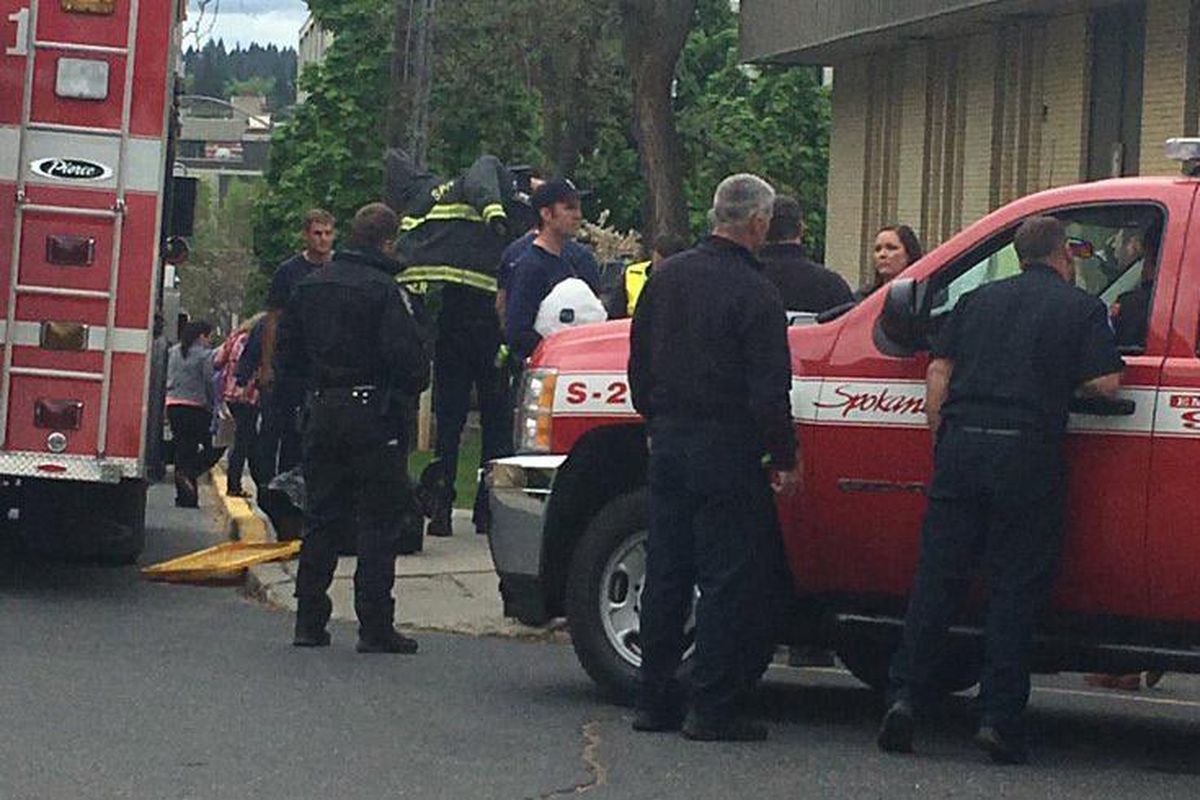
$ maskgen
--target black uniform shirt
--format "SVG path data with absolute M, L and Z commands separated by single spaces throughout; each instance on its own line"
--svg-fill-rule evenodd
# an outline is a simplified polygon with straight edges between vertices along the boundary
M 266 301 L 266 308 L 271 309 L 285 309 L 294 287 L 304 278 L 323 265 L 309 261 L 303 253 L 299 253 L 279 264 L 272 277 Z
M 791 241 L 767 244 L 757 255 L 764 264 L 764 274 L 778 289 L 786 310 L 817 313 L 853 301 L 853 295 L 847 283 L 841 276 L 829 269 L 808 259 L 802 246 Z
M 1032 430 L 1059 436 L 1066 430 L 1070 397 L 1081 384 L 1099 376 L 1121 371 L 1123 364 L 1116 349 L 1104 303 L 1065 281 L 1048 266 L 1034 263 L 1017 276 L 987 284 L 962 297 L 935 340 L 931 355 L 954 360 L 947 398 L 942 407 L 943 419 L 974 425 Z
M 1112 320 L 1117 345 L 1124 347 L 1144 347 L 1147 340 L 1150 309 L 1153 293 L 1153 282 L 1143 282 L 1137 287 L 1121 294 L 1117 299 L 1116 313 Z
M 429 383 L 429 360 L 416 323 L 399 286 L 393 281 L 394 262 L 379 252 L 339 250 L 333 262 L 314 271 L 295 286 L 281 321 L 277 364 L 286 378 L 310 389 L 370 385 L 390 387 L 409 396 L 417 396 Z
M 632 400 L 637 410 L 649 420 L 659 417 L 716 421 L 734 426 L 747 425 L 760 436 L 774 468 L 785 470 L 794 468 L 796 446 L 790 408 L 791 364 L 786 332 L 786 316 L 777 291 L 761 273 L 761 265 L 745 248 L 725 238 L 711 236 L 692 249 L 668 258 L 656 267 L 639 300 L 632 325 L 629 372 Z

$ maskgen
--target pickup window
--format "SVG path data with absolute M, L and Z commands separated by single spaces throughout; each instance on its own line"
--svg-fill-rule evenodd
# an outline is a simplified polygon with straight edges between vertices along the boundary
M 1144 204 L 1106 204 L 1064 209 L 1053 214 L 1066 224 L 1071 250 L 1076 259 L 1077 285 L 1103 301 L 1109 309 L 1119 344 L 1126 352 L 1140 352 L 1144 347 L 1158 257 L 1158 244 L 1165 220 L 1165 213 L 1159 206 Z M 1012 276 L 1019 272 L 1019 264 L 1012 241 L 1016 225 L 1001 232 L 950 264 L 931 279 L 932 298 L 931 313 L 936 329 L 940 320 L 955 307 L 962 296 L 984 284 Z

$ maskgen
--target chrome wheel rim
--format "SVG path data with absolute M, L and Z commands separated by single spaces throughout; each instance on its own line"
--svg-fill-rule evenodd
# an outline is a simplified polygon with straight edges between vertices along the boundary
M 636 668 L 641 665 L 640 620 L 641 605 L 646 573 L 646 549 L 647 531 L 643 530 L 634 533 L 618 546 L 607 561 L 601 577 L 598 604 L 605 635 L 610 645 L 623 661 Z M 690 657 L 694 649 L 695 601 L 685 625 L 685 645 L 684 660 Z

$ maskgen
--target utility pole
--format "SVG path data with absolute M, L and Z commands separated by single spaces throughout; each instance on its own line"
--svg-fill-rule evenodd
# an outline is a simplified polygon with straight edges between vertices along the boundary
M 436 0 L 415 0 L 415 14 L 412 20 L 412 71 L 410 75 L 412 90 L 412 102 L 409 133 L 409 143 L 410 151 L 418 167 L 424 169 L 427 165 L 429 140 L 431 95 L 433 72 L 433 34 Z

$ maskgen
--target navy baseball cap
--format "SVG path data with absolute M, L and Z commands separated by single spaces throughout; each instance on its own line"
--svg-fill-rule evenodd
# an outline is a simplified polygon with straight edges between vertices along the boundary
M 572 181 L 566 178 L 557 178 L 544 183 L 532 192 L 530 199 L 531 206 L 536 210 L 554 205 L 555 203 L 567 201 L 573 199 L 579 199 L 580 193 Z

